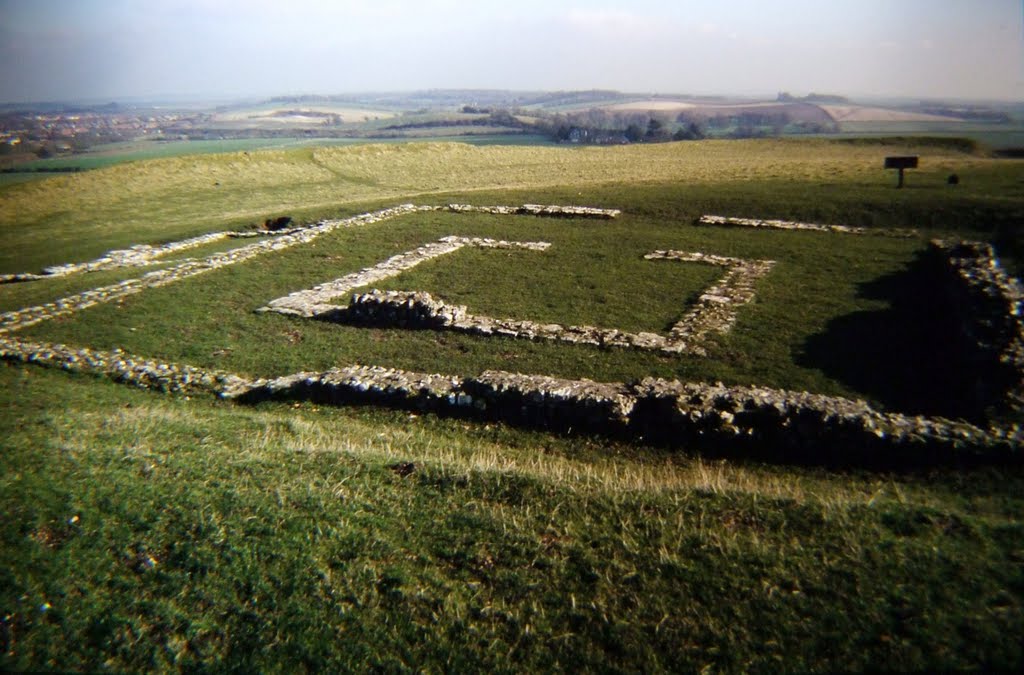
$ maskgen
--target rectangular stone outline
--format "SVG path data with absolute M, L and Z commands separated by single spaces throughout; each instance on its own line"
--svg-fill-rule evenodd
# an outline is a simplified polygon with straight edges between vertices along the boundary
M 695 252 L 659 250 L 644 256 L 648 260 L 672 260 L 710 264 L 729 268 L 724 278 L 702 294 L 695 307 L 673 326 L 667 337 L 649 332 L 631 332 L 587 326 L 565 325 L 469 314 L 465 306 L 450 305 L 421 291 L 372 291 L 352 296 L 348 307 L 336 305 L 332 300 L 353 290 L 395 276 L 422 263 L 456 251 L 467 245 L 489 248 L 521 248 L 529 250 L 545 250 L 551 245 L 545 242 L 511 242 L 500 240 L 448 236 L 410 251 L 398 254 L 378 264 L 334 280 L 272 300 L 258 311 L 345 323 L 364 323 L 453 330 L 478 335 L 501 335 L 518 338 L 555 340 L 577 344 L 634 348 L 672 354 L 707 355 L 703 343 L 710 332 L 727 332 L 736 321 L 738 307 L 753 300 L 755 282 L 769 271 L 776 262 L 769 260 L 748 260 Z
M 479 383 L 489 390 L 514 392 L 514 399 L 525 406 L 567 403 L 592 408 L 595 394 L 599 403 L 613 394 L 613 423 L 624 423 L 637 404 L 654 397 L 675 410 L 668 424 L 670 434 L 678 431 L 721 440 L 758 435 L 766 430 L 792 442 L 808 442 L 804 421 L 810 419 L 816 442 L 827 443 L 820 435 L 853 433 L 857 444 L 875 437 L 884 449 L 907 445 L 946 448 L 1006 448 L 1014 458 L 1024 442 L 1024 430 L 1017 426 L 984 430 L 967 423 L 895 413 L 878 413 L 864 403 L 800 392 L 647 379 L 636 385 L 568 380 L 489 371 L 476 378 L 458 378 L 355 365 L 325 373 L 301 373 L 272 380 L 252 380 L 230 373 L 144 359 L 116 349 L 108 351 L 18 340 L 5 334 L 41 321 L 247 259 L 260 253 L 302 243 L 336 227 L 365 224 L 410 211 L 438 208 L 404 205 L 339 221 L 325 222 L 302 232 L 299 241 L 287 240 L 280 246 L 253 245 L 239 257 L 219 254 L 199 263 L 185 264 L 110 287 L 95 289 L 42 306 L 0 314 L 0 358 L 79 372 L 105 375 L 117 381 L 162 391 L 207 392 L 238 401 L 278 392 L 296 398 L 308 398 L 311 385 L 340 387 L 373 398 L 384 394 L 384 403 L 418 405 L 422 396 L 430 396 L 436 385 L 442 385 L 434 397 L 450 406 L 486 411 L 486 394 L 481 406 L 468 391 Z M 1014 293 L 1012 317 L 1021 326 L 1019 293 Z M 981 267 L 999 266 L 994 257 L 982 261 Z
M 737 309 L 755 299 L 754 284 L 769 272 L 776 263 L 772 260 L 762 259 L 744 259 L 697 252 L 686 252 L 674 250 L 658 250 L 643 256 L 648 260 L 671 260 L 704 263 L 728 268 L 726 275 L 700 296 L 695 307 L 673 326 L 669 334 L 669 343 L 683 344 L 687 341 L 704 341 L 710 332 L 724 333 L 731 329 L 737 318 Z
M 357 288 L 394 277 L 425 262 L 456 251 L 466 246 L 543 251 L 551 245 L 547 242 L 514 242 L 484 238 L 474 238 L 454 236 L 447 236 L 413 250 L 394 255 L 383 262 L 337 279 L 272 300 L 266 306 L 259 308 L 257 312 L 271 312 L 308 318 L 320 318 L 340 309 L 330 301 Z

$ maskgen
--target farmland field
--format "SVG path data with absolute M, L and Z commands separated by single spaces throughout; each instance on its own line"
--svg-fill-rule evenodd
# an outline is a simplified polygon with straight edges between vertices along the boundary
M 340 105 L 284 105 L 279 103 L 237 108 L 233 108 L 228 111 L 216 113 L 213 117 L 213 122 L 243 122 L 247 124 L 274 126 L 297 124 L 307 124 L 311 121 L 315 122 L 327 115 L 338 115 L 344 122 L 355 123 L 378 119 L 385 119 L 393 117 L 397 114 L 394 110 L 389 110 Z
M 5 361 L 0 367 L 0 510 L 0 668 L 15 670 L 325 669 L 334 670 L 632 670 L 655 671 L 1016 670 L 1024 661 L 1024 502 L 1021 463 L 916 466 L 900 473 L 771 462 L 575 433 L 558 434 L 426 413 L 303 402 L 232 403 L 211 397 L 136 390 L 101 378 Z M 855 143 L 819 140 L 709 141 L 606 148 L 483 146 L 449 143 L 304 146 L 156 158 L 0 188 L 0 273 L 35 272 L 48 265 L 91 260 L 108 250 L 246 228 L 286 214 L 299 224 L 350 216 L 398 204 L 575 204 L 622 210 L 612 221 L 425 210 L 323 234 L 314 240 L 20 329 L 18 339 L 112 350 L 258 378 L 358 364 L 464 376 L 499 370 L 624 383 L 647 377 L 772 387 L 865 399 L 880 410 L 985 420 L 986 410 L 965 410 L 959 352 L 944 336 L 957 328 L 917 263 L 932 236 L 990 240 L 1013 271 L 1023 261 L 1024 161 L 991 159 L 944 140 L 877 140 Z M 438 331 L 340 324 L 255 312 L 275 298 L 359 271 L 450 235 L 550 244 L 546 251 L 464 248 L 374 284 L 382 290 L 420 290 L 491 316 L 664 334 L 724 272 L 715 266 L 643 258 L 663 248 L 774 262 L 730 330 L 709 337 L 706 354 L 680 355 Z M 250 244 L 239 238 L 163 257 L 153 265 L 0 285 L 0 311 L 37 305 Z M 865 227 L 867 234 L 759 230 L 696 225 L 708 213 Z M 921 155 L 901 191 L 881 160 L 896 153 Z
M 843 122 L 839 124 L 841 136 L 846 136 L 859 138 L 868 136 L 885 137 L 925 134 L 936 137 L 957 138 L 970 138 L 994 149 L 1008 149 L 1024 147 L 1024 127 L 1019 123 L 1001 124 L 934 122 Z

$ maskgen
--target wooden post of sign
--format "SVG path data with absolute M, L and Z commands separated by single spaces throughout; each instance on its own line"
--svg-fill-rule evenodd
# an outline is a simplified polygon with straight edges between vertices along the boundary
M 904 169 L 916 169 L 918 166 L 918 156 L 891 156 L 885 158 L 884 168 L 889 169 L 898 169 L 898 180 L 897 189 L 904 187 Z

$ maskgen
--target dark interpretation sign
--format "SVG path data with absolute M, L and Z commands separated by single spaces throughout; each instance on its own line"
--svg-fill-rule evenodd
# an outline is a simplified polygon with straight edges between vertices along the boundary
M 918 168 L 918 156 L 890 156 L 885 158 L 884 169 L 898 169 L 898 183 L 897 188 L 902 188 L 904 184 L 904 169 L 914 169 Z

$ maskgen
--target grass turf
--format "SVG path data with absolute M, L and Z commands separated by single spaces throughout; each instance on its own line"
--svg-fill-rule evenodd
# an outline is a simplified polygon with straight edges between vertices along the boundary
M 164 398 L 102 382 L 22 367 L 3 368 L 3 538 L 3 662 L 5 668 L 152 670 L 174 668 L 384 670 L 427 669 L 780 670 L 1008 668 L 1021 661 L 1021 476 L 1019 471 L 939 472 L 921 476 L 840 475 L 737 463 L 717 463 L 645 449 L 381 412 L 267 405 L 244 411 L 211 402 Z M 62 409 L 39 405 L 59 395 Z
M 711 461 L 686 453 L 372 409 L 273 404 L 248 407 L 140 392 L 100 380 L 21 366 L 0 367 L 0 539 L 0 668 L 14 670 L 326 669 L 337 670 L 661 670 L 774 671 L 1018 669 L 1024 620 L 1021 472 L 1016 466 L 892 475 Z M 702 212 L 801 219 L 987 237 L 1018 258 L 1022 165 L 939 149 L 898 193 L 875 157 L 916 148 L 767 142 L 621 149 L 471 148 L 438 145 L 293 151 L 154 161 L 1 189 L 0 221 L 8 238 L 3 271 L 93 257 L 107 248 L 164 241 L 278 215 L 336 216 L 403 200 L 584 203 L 626 210 L 620 221 L 600 223 L 434 214 L 334 234 L 307 245 L 42 325 L 24 334 L 261 374 L 324 367 L 353 360 L 466 372 L 495 367 L 619 379 L 650 373 L 860 393 L 899 409 L 948 406 L 949 383 L 914 386 L 942 355 L 929 329 L 942 329 L 914 261 L 923 240 L 696 228 L 688 223 Z M 780 260 L 731 334 L 719 340 L 710 359 L 666 359 L 635 353 L 421 332 L 355 329 L 252 314 L 255 306 L 449 234 L 553 241 L 548 253 L 512 252 L 515 275 L 502 275 L 506 252 L 465 250 L 392 280 L 494 313 L 664 327 L 717 269 L 637 260 L 649 248 L 677 248 Z M 136 274 L 130 270 L 0 287 L 5 308 Z M 672 288 L 645 307 L 629 302 L 635 289 Z M 521 291 L 537 275 L 559 292 L 545 298 Z M 947 188 L 942 175 L 956 166 L 964 190 Z

